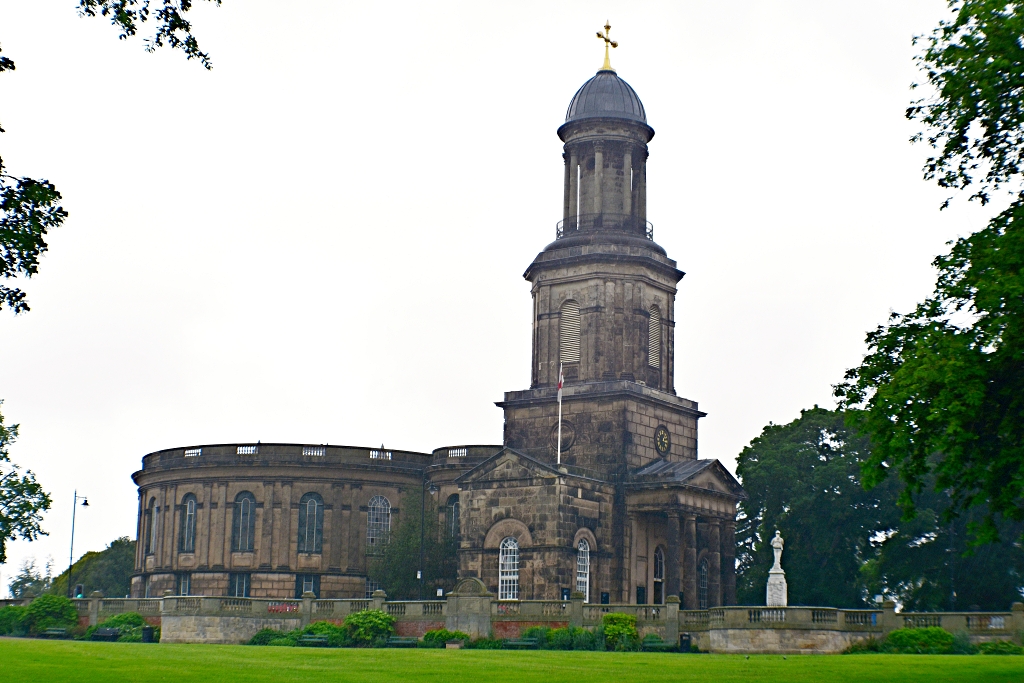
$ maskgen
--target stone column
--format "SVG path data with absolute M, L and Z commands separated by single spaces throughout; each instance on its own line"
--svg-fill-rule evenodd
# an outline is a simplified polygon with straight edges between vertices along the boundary
M 579 162 L 577 152 L 574 150 L 569 153 L 569 175 L 568 190 L 569 194 L 568 205 L 568 213 L 567 218 L 571 219 L 575 227 L 576 224 L 576 218 L 578 211 L 578 197 L 579 193 L 578 182 L 579 170 L 578 172 Z
M 602 198 L 603 186 L 603 146 L 598 143 L 595 147 L 594 192 L 594 213 L 600 215 L 603 210 Z
M 680 521 L 678 516 L 674 511 L 669 511 L 666 535 L 667 541 L 665 588 L 665 597 L 679 595 L 680 589 Z
M 721 558 L 721 522 L 717 519 L 710 519 L 708 526 L 708 560 L 709 564 L 708 571 L 708 607 L 722 606 Z
M 632 151 L 627 147 L 623 157 L 624 186 L 623 199 L 623 213 L 629 217 L 632 212 Z
M 684 609 L 698 609 L 696 560 L 697 556 L 696 545 L 696 515 L 684 515 L 683 522 L 683 577 Z
M 639 221 L 643 226 L 647 216 L 646 211 L 647 206 L 646 199 L 646 157 L 640 163 L 637 193 L 638 193 L 637 201 L 638 205 L 638 209 L 637 213 Z
M 722 524 L 721 551 L 721 557 L 722 567 L 721 571 L 722 583 L 722 604 L 726 606 L 736 605 L 735 546 L 735 521 L 727 521 Z

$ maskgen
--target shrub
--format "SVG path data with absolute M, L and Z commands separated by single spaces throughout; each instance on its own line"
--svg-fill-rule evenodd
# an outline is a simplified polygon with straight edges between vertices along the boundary
M 91 639 L 95 631 L 99 628 L 116 628 L 120 630 L 117 642 L 142 642 L 142 628 L 148 625 L 144 618 L 140 614 L 133 612 L 127 612 L 111 616 L 96 626 L 90 626 L 84 633 L 84 639 Z M 159 642 L 160 628 L 156 627 L 154 631 L 154 642 Z
M 949 654 L 976 654 L 979 648 L 971 642 L 969 633 L 965 631 L 958 631 L 953 634 L 953 642 L 948 651 Z
M 548 631 L 547 637 L 547 646 L 552 649 L 561 650 L 594 650 L 597 643 L 603 649 L 604 641 L 599 642 L 593 633 L 586 629 L 578 627 L 567 627 Z
M 602 623 L 606 649 L 621 651 L 637 649 L 639 640 L 636 625 L 636 616 L 622 613 L 608 613 L 603 615 Z
M 318 621 L 310 624 L 300 631 L 299 635 L 311 635 L 328 636 L 328 647 L 344 647 L 352 644 L 352 640 L 347 629 L 328 621 Z
M 467 646 L 471 649 L 492 650 L 501 649 L 504 642 L 502 639 L 482 638 L 470 642 Z
M 63 628 L 70 629 L 78 625 L 78 615 L 74 603 L 66 597 L 54 595 L 43 595 L 36 598 L 28 605 L 24 619 L 24 623 L 29 634 L 36 635 L 48 629 L 55 628 Z
M 0 635 L 24 636 L 28 630 L 25 624 L 27 613 L 27 607 L 11 605 L 0 609 Z
M 991 655 L 1019 655 L 1024 654 L 1024 648 L 1015 644 L 1010 641 L 1000 641 L 988 642 L 979 644 L 978 649 L 982 654 Z
M 542 626 L 532 626 L 521 631 L 520 636 L 521 639 L 537 639 L 539 647 L 544 648 L 548 646 L 549 636 L 552 630 L 548 627 Z
M 877 639 L 870 635 L 868 638 L 857 641 L 844 650 L 844 654 L 861 654 L 889 652 L 889 645 L 883 640 Z
M 887 642 L 892 652 L 904 654 L 944 654 L 949 652 L 954 642 L 954 635 L 938 627 L 927 627 L 925 628 L 906 628 L 894 630 L 888 635 Z
M 383 645 L 387 638 L 394 634 L 394 617 L 381 610 L 364 610 L 349 615 L 345 620 L 344 625 L 353 644 L 359 646 L 366 646 Z
M 261 646 L 268 645 L 270 642 L 283 636 L 283 632 L 270 628 L 263 628 L 256 633 L 249 641 L 248 644 Z
M 290 636 L 284 636 L 275 638 L 266 643 L 267 646 L 282 646 L 295 647 L 297 644 L 297 640 Z
M 428 630 L 423 637 L 423 647 L 444 647 L 448 641 L 457 640 L 463 641 L 464 645 L 468 644 L 470 639 L 469 635 L 460 631 L 450 631 L 446 629 Z

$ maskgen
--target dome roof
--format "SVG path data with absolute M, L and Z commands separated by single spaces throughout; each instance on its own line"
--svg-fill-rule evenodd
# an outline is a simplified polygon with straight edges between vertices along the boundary
M 566 117 L 566 122 L 598 117 L 611 118 L 621 118 L 646 123 L 645 110 L 638 96 L 631 86 L 623 80 L 612 70 L 602 69 L 576 92 L 569 106 Z

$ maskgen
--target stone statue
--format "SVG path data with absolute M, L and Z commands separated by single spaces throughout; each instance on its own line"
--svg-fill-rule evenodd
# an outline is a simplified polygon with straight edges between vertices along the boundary
M 784 545 L 784 541 L 780 534 L 781 533 L 777 530 L 774 537 L 771 541 L 771 546 L 773 547 L 774 557 L 774 563 L 772 570 L 781 570 L 781 558 Z
M 774 557 L 774 564 L 769 573 L 766 594 L 766 605 L 770 607 L 785 607 L 788 603 L 788 588 L 785 577 L 785 573 L 781 566 L 781 558 L 784 545 L 784 541 L 778 529 L 770 543 L 773 549 Z

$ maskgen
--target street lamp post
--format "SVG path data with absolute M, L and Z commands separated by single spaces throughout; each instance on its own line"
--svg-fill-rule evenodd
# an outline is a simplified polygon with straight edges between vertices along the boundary
M 417 578 L 419 582 L 419 600 L 423 600 L 423 594 L 425 575 L 424 543 L 425 537 L 425 512 L 426 494 L 429 489 L 431 495 L 440 490 L 432 484 L 427 489 L 426 484 L 426 477 L 424 477 L 423 482 L 421 498 L 421 531 L 420 548 L 419 569 L 417 572 Z
M 75 490 L 74 495 L 72 520 L 71 539 L 69 558 L 68 579 L 68 598 L 73 597 L 72 569 L 73 565 L 73 550 L 75 523 L 75 519 L 78 501 L 77 490 Z M 87 508 L 89 504 L 86 496 L 82 496 L 82 506 Z

